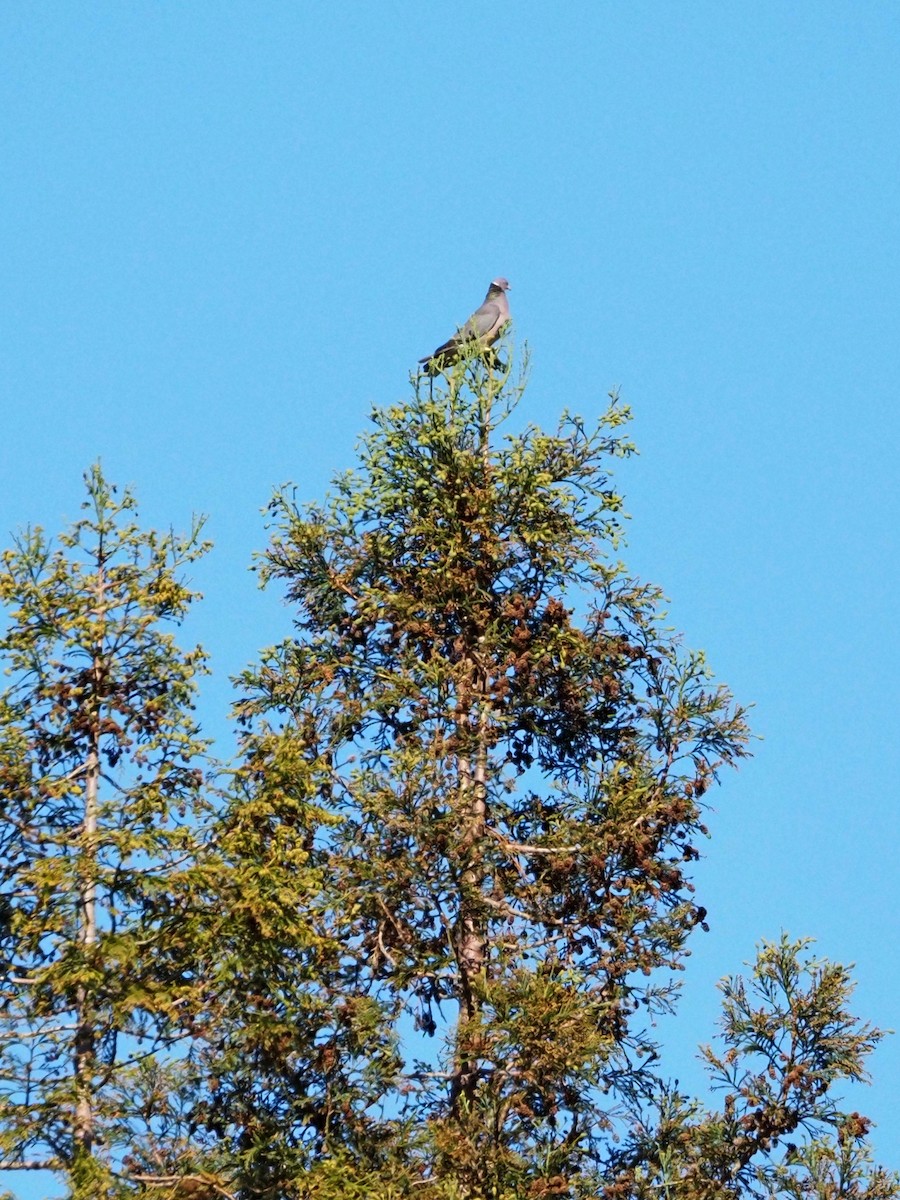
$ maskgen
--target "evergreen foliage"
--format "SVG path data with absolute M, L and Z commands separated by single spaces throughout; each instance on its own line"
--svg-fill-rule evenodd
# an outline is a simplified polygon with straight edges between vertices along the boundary
M 633 451 L 623 432 L 629 414 L 615 397 L 596 426 L 566 414 L 555 433 L 511 426 L 524 381 L 474 349 L 436 379 L 415 378 L 410 400 L 376 411 L 356 469 L 338 477 L 323 503 L 300 505 L 286 486 L 272 498 L 272 538 L 260 571 L 293 605 L 294 631 L 236 680 L 239 756 L 218 809 L 191 709 L 201 652 L 181 653 L 161 623 L 181 620 L 192 598 L 178 573 L 202 551 L 198 528 L 186 539 L 142 533 L 96 467 L 89 475 L 86 514 L 55 552 L 36 530 L 4 557 L 0 593 L 11 615 L 1 646 L 13 679 L 0 708 L 0 763 L 3 981 L 0 985 L 0 1139 L 5 1167 L 53 1166 L 78 1200 L 138 1196 L 172 1200 L 487 1200 L 802 1197 L 898 1197 L 898 1182 L 871 1162 L 866 1117 L 841 1110 L 840 1085 L 865 1078 L 865 1058 L 882 1035 L 850 1014 L 848 971 L 811 956 L 806 941 L 763 943 L 750 977 L 724 981 L 721 1036 L 702 1052 L 720 1108 L 688 1097 L 667 1081 L 652 1022 L 673 1009 L 691 935 L 706 919 L 692 886 L 708 788 L 747 752 L 746 714 L 666 625 L 660 590 L 631 576 L 620 560 L 623 511 L 610 471 Z
M 130 493 L 117 497 L 97 465 L 88 473 L 83 515 L 54 547 L 39 528 L 28 530 L 0 560 L 0 594 L 9 618 L 0 649 L 11 682 L 0 700 L 0 878 L 2 886 L 0 1025 L 0 1164 L 4 1169 L 51 1167 L 68 1180 L 75 1200 L 118 1195 L 118 1176 L 129 1153 L 157 1133 L 156 1098 L 168 1090 L 164 1063 L 179 1036 L 188 983 L 167 968 L 169 952 L 185 936 L 174 917 L 185 869 L 196 860 L 198 819 L 204 804 L 205 749 L 191 715 L 196 675 L 205 665 L 202 650 L 180 651 L 164 625 L 181 621 L 194 597 L 178 576 L 204 550 L 198 525 L 187 537 L 141 532 Z
M 722 768 L 746 753 L 745 714 L 665 625 L 660 590 L 633 578 L 619 561 L 622 509 L 609 469 L 633 449 L 621 434 L 628 414 L 615 398 L 597 427 L 566 414 L 556 432 L 505 432 L 523 384 L 473 352 L 437 385 L 419 378 L 409 402 L 375 411 L 358 470 L 340 476 L 324 504 L 299 505 L 286 487 L 272 499 L 274 531 L 261 576 L 281 584 L 296 613 L 295 632 L 239 680 L 243 770 L 229 825 L 257 840 L 241 869 L 287 896 L 293 871 L 302 872 L 308 932 L 287 944 L 275 972 L 268 940 L 252 988 L 256 1016 L 282 1038 L 277 1052 L 233 1071 L 249 1024 L 221 1025 L 217 1120 L 240 1111 L 230 1135 L 245 1145 L 236 1196 L 419 1196 L 434 1200 L 650 1194 L 673 1188 L 692 1195 L 751 1193 L 758 1178 L 798 1181 L 807 1169 L 782 1135 L 849 1128 L 825 1094 L 833 1082 L 859 1076 L 862 1057 L 880 1035 L 845 1018 L 846 977 L 835 967 L 831 987 L 812 989 L 810 1044 L 774 1062 L 768 1088 L 740 1079 L 721 1119 L 670 1090 L 659 1074 L 651 1020 L 672 1007 L 690 933 L 705 920 L 688 875 L 703 835 L 701 799 Z M 727 995 L 728 1065 L 758 1048 L 736 1017 L 738 983 Z M 795 1017 L 788 1004 L 766 1018 L 784 1039 Z M 782 968 L 799 972 L 800 947 L 784 947 Z M 246 1150 L 248 1118 L 265 1134 Z M 823 1057 L 812 1076 L 805 1052 Z

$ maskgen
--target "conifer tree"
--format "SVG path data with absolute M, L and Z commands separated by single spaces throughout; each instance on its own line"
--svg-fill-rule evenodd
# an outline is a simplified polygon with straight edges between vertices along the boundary
M 0 1168 L 8 1170 L 54 1170 L 77 1200 L 131 1194 L 143 1184 L 128 1184 L 128 1162 L 157 1141 L 170 1120 L 168 1070 L 178 1072 L 176 1047 L 192 980 L 167 966 L 190 925 L 179 918 L 179 890 L 195 862 L 205 797 L 205 752 L 193 714 L 195 678 L 205 667 L 201 649 L 180 650 L 166 626 L 180 623 L 195 597 L 180 575 L 205 550 L 198 523 L 186 537 L 140 530 L 131 493 L 117 494 L 96 464 L 87 475 L 83 514 L 54 546 L 40 529 L 28 529 L 0 559 L 0 597 L 6 610 L 0 653 L 10 681 L 0 700 L 0 883 L 2 887 L 0 1006 Z
M 273 497 L 274 530 L 262 577 L 281 583 L 295 610 L 295 632 L 240 679 L 244 767 L 225 831 L 242 878 L 290 905 L 290 870 L 303 871 L 305 927 L 299 943 L 241 940 L 240 964 L 219 999 L 258 963 L 251 1006 L 223 1014 L 208 1112 L 236 1152 L 232 1191 L 238 1197 L 508 1200 L 542 1197 L 800 1195 L 896 1195 L 894 1181 L 866 1164 L 865 1119 L 841 1113 L 832 1088 L 864 1074 L 863 1059 L 881 1035 L 850 1017 L 843 968 L 803 961 L 803 945 L 764 946 L 756 970 L 760 1006 L 740 979 L 725 990 L 724 1050 L 706 1052 L 715 1082 L 727 1090 L 721 1114 L 681 1095 L 664 1081 L 652 1019 L 673 1006 L 690 934 L 706 920 L 689 877 L 704 831 L 702 799 L 720 771 L 746 753 L 746 715 L 666 626 L 661 592 L 631 576 L 619 559 L 623 508 L 609 471 L 633 449 L 621 434 L 628 413 L 615 398 L 596 427 L 565 414 L 556 433 L 509 429 L 523 384 L 473 352 L 435 384 L 418 378 L 410 401 L 375 411 L 358 470 L 339 476 L 325 503 L 300 505 L 287 487 Z M 239 1068 L 239 1050 L 253 1044 L 260 1069 Z M 290 847 L 292 867 L 280 869 L 278 845 Z

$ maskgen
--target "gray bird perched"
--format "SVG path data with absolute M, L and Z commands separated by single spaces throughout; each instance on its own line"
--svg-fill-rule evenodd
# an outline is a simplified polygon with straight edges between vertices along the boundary
M 429 376 L 434 376 L 460 358 L 461 347 L 468 343 L 477 344 L 478 349 L 485 351 L 499 336 L 510 317 L 508 300 L 505 293 L 510 287 L 508 281 L 502 277 L 491 281 L 484 302 L 457 331 L 454 335 L 429 355 L 419 360 Z

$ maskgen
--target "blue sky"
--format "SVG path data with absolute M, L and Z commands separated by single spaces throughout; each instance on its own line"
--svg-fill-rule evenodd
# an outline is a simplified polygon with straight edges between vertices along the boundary
M 99 455 L 110 478 L 135 486 L 145 523 L 186 528 L 192 512 L 207 512 L 216 550 L 196 575 L 207 597 L 188 632 L 210 648 L 216 673 L 202 705 L 209 730 L 227 738 L 228 678 L 289 626 L 278 597 L 258 594 L 247 564 L 266 542 L 262 509 L 276 484 L 293 479 L 303 497 L 320 497 L 333 473 L 349 466 L 370 406 L 402 398 L 409 369 L 477 305 L 493 275 L 507 275 L 517 337 L 529 342 L 534 366 L 522 418 L 550 426 L 563 406 L 594 416 L 614 384 L 633 408 L 640 455 L 619 470 L 632 519 L 626 561 L 671 596 L 670 618 L 743 702 L 755 702 L 756 757 L 715 793 L 708 856 L 696 873 L 712 931 L 694 944 L 680 1017 L 665 1028 L 673 1075 L 693 1081 L 692 1047 L 711 1033 L 718 978 L 740 968 L 761 936 L 813 934 L 823 955 L 856 963 L 857 1010 L 883 1027 L 900 1025 L 897 736 L 897 477 L 900 275 L 900 6 L 847 0 L 663 3 L 306 3 L 4 5 L 0 10 L 0 228 L 3 434 L 0 445 L 0 532 L 39 522 L 54 531 L 78 514 L 82 471 Z M 900 1170 L 900 1044 L 893 1037 L 873 1057 L 874 1086 L 852 1102 L 879 1121 L 873 1140 L 883 1163 Z M 35 1177 L 14 1186 L 21 1200 L 49 1194 Z

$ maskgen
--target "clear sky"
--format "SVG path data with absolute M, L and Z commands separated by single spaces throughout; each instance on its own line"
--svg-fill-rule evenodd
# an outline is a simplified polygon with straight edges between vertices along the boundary
M 900 204 L 900 5 L 854 1 L 723 3 L 719 0 L 455 3 L 131 3 L 6 4 L 0 7 L 0 391 L 0 534 L 32 521 L 55 531 L 78 514 L 82 471 L 100 455 L 109 478 L 135 486 L 145 523 L 186 528 L 192 512 L 206 512 L 217 549 L 196 575 L 207 598 L 187 632 L 210 648 L 216 674 L 202 704 L 208 729 L 227 741 L 228 677 L 289 628 L 279 598 L 259 595 L 247 565 L 266 540 L 262 513 L 274 485 L 293 479 L 302 497 L 320 497 L 333 473 L 349 466 L 370 406 L 402 398 L 409 369 L 479 303 L 492 276 L 507 275 L 517 337 L 529 342 L 534 366 L 522 418 L 550 426 L 564 406 L 593 417 L 613 384 L 633 408 L 640 455 L 619 471 L 632 519 L 626 561 L 671 596 L 670 618 L 743 702 L 755 702 L 756 757 L 713 795 L 712 840 L 696 878 L 712 931 L 696 937 L 680 1018 L 665 1029 L 672 1075 L 695 1082 L 692 1047 L 711 1033 L 718 979 L 750 958 L 759 937 L 812 934 L 825 955 L 856 964 L 858 1011 L 883 1027 L 900 1026 L 897 675 Z M 882 1162 L 900 1170 L 900 1038 L 888 1039 L 873 1059 L 874 1086 L 851 1101 L 879 1121 L 873 1138 Z M 21 1200 L 49 1194 L 35 1178 L 14 1185 Z

